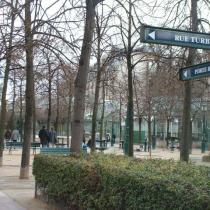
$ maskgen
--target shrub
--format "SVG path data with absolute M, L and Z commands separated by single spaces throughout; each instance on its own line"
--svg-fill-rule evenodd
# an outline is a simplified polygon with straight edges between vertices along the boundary
M 54 157 L 43 155 L 37 155 L 34 160 L 33 171 L 37 183 L 46 189 L 47 193 L 51 198 L 65 201 L 67 204 L 72 203 L 77 205 L 79 209 L 98 210 L 154 210 L 201 210 L 210 209 L 210 182 L 209 178 L 210 170 L 208 167 L 196 166 L 192 164 L 163 160 L 143 160 L 130 158 L 123 156 L 97 154 L 93 156 L 89 156 L 87 160 L 77 157 Z
M 202 157 L 202 161 L 206 162 L 210 162 L 210 155 L 206 155 Z

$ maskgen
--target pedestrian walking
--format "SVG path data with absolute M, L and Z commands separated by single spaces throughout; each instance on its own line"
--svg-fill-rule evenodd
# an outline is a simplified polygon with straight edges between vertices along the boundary
M 7 129 L 4 135 L 4 137 L 6 141 L 10 141 L 11 137 L 12 134 L 10 129 Z
M 108 133 L 106 133 L 106 141 L 109 142 L 110 142 L 110 138 L 111 140 L 110 135 L 109 133 Z
M 148 152 L 147 151 L 148 140 L 146 136 L 145 135 L 144 144 L 144 152 Z
M 19 131 L 18 129 L 14 129 L 12 132 L 11 137 L 11 141 L 13 142 L 17 142 L 18 141 L 20 136 Z
M 49 136 L 48 132 L 45 128 L 45 126 L 43 126 L 41 130 L 39 132 L 40 144 L 41 142 L 42 147 L 48 147 L 49 145 Z

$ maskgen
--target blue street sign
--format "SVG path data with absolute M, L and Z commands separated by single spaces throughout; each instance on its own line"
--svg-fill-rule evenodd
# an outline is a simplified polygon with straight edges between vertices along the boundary
M 210 62 L 205 62 L 207 63 L 202 63 L 197 65 L 191 66 L 184 68 L 180 69 L 179 72 L 179 79 L 182 80 L 187 80 L 196 79 L 198 78 L 210 76 Z
M 149 26 L 143 25 L 141 28 L 141 42 L 169 45 L 181 46 L 197 48 L 204 49 L 210 49 L 210 34 L 205 33 L 191 32 L 192 31 L 177 30 L 168 28 L 164 28 Z

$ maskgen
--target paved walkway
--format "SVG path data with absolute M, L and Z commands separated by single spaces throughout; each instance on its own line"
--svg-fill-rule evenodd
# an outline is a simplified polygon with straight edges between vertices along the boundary
M 41 200 L 34 199 L 34 178 L 32 175 L 32 167 L 30 166 L 30 178 L 27 180 L 20 180 L 19 177 L 21 157 L 21 150 L 14 151 L 9 155 L 7 149 L 4 153 L 4 166 L 0 168 L 0 210 L 55 210 L 55 208 L 40 201 Z M 178 150 L 172 151 L 161 149 L 152 150 L 152 158 L 158 158 L 179 160 L 179 155 L 180 155 Z M 190 154 L 190 159 L 197 164 L 210 166 L 210 163 L 204 163 L 201 161 L 203 155 L 199 149 L 194 149 L 191 155 Z M 108 145 L 109 149 L 105 150 L 105 153 L 123 154 L 122 149 L 119 149 L 119 145 L 116 144 L 113 148 Z M 134 156 L 147 159 L 149 158 L 149 152 L 137 152 L 135 147 L 134 149 Z M 30 165 L 32 164 L 34 155 L 31 155 L 31 160 Z
M 21 150 L 16 150 L 18 151 L 13 151 L 11 155 L 8 154 L 8 151 L 6 151 L 5 150 L 3 163 L 4 163 L 3 167 L 0 168 L 0 210 L 53 210 L 53 207 L 46 204 L 40 201 L 41 200 L 34 199 L 34 184 L 35 186 L 34 178 L 32 175 L 32 168 L 30 165 L 30 178 L 26 180 L 19 179 L 20 168 L 21 158 Z M 31 164 L 33 160 L 33 155 L 31 155 Z
M 8 196 L 5 194 L 6 193 L 0 192 L 0 202 L 1 210 L 25 210 L 25 208 L 21 207 L 18 203 L 13 200 Z

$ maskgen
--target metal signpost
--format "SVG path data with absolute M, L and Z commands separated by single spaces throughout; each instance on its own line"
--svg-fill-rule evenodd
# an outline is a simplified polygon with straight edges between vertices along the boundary
M 210 34 L 204 33 L 192 32 L 190 31 L 178 30 L 167 28 L 156 27 L 144 25 L 141 28 L 141 42 L 169 45 L 178 46 L 182 46 L 195 48 L 206 49 L 210 49 Z
M 180 69 L 179 72 L 179 79 L 184 81 L 187 80 L 196 79 L 198 78 L 210 76 L 210 62 L 205 62 L 207 63 L 202 63 L 197 65 L 191 66 L 184 68 Z

